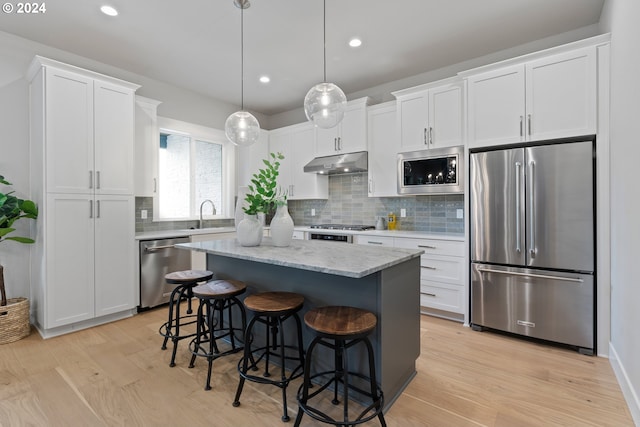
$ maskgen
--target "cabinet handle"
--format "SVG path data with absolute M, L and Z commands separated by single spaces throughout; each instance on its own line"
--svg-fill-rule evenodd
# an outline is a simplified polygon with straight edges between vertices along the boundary
M 334 151 L 338 151 L 337 140 L 337 138 L 334 138 Z
M 293 196 L 294 194 L 294 185 L 292 184 L 290 185 L 289 186 L 289 196 Z
M 428 145 L 427 136 L 427 129 L 425 126 L 424 131 L 423 139 L 424 141 L 424 145 Z
M 96 218 L 100 218 L 100 200 L 97 200 L 96 203 Z
M 372 241 L 367 241 L 368 244 L 378 245 L 382 245 L 383 244 L 382 242 Z
M 157 178 L 153 178 L 153 193 L 157 193 Z
M 437 269 L 436 267 L 428 266 L 422 266 L 420 267 L 432 270 L 436 270 Z
M 429 143 L 432 144 L 433 144 L 433 128 L 431 127 L 429 127 Z
M 528 114 L 527 119 L 528 117 L 528 125 L 527 123 L 528 129 L 528 134 L 530 137 L 532 133 L 531 120 L 531 114 Z
M 368 188 L 369 193 L 373 193 L 373 180 L 371 179 L 369 179 Z
M 93 171 L 89 171 L 89 189 L 93 189 Z
M 520 120 L 520 128 L 519 126 L 520 132 L 520 137 L 524 136 L 523 135 L 523 116 L 521 116 L 523 115 L 519 116 Z
M 416 245 L 421 248 L 432 249 L 436 249 L 436 247 L 435 246 L 425 245 Z
M 96 171 L 96 189 L 100 189 L 100 171 Z
M 338 150 L 340 151 L 342 150 L 341 137 L 336 138 L 338 139 Z
M 433 293 L 422 293 L 427 296 L 436 297 L 437 295 Z
M 93 218 L 93 200 L 88 201 L 90 202 L 90 207 L 89 218 Z

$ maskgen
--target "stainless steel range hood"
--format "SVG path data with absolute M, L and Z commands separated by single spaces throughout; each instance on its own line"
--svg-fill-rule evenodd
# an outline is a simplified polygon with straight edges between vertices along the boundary
M 365 172 L 368 170 L 368 156 L 366 151 L 361 152 L 332 155 L 334 156 L 319 157 L 315 158 L 306 165 L 304 167 L 304 172 L 323 174 L 329 175 L 350 173 Z

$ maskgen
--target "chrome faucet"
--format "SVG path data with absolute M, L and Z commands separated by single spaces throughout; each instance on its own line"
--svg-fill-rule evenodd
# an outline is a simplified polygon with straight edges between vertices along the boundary
M 203 229 L 203 207 L 206 202 L 210 203 L 212 207 L 212 215 L 216 215 L 216 208 L 213 202 L 209 199 L 205 199 L 201 204 L 200 206 L 199 217 L 199 229 Z

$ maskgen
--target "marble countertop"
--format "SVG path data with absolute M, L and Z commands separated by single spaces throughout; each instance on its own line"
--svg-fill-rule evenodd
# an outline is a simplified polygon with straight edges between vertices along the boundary
M 212 228 L 194 229 L 186 229 L 164 230 L 136 233 L 135 238 L 137 240 L 150 240 L 165 239 L 179 237 L 188 237 L 193 235 L 206 234 L 211 234 L 235 232 L 235 227 L 210 227 Z
M 357 250 L 353 245 L 313 240 L 293 240 L 289 247 L 274 247 L 270 238 L 264 237 L 260 246 L 254 247 L 242 247 L 236 239 L 228 239 L 178 244 L 178 248 L 187 249 L 251 261 L 355 278 L 361 278 L 409 260 L 420 256 L 424 251 L 420 250 L 367 246 L 357 246 Z

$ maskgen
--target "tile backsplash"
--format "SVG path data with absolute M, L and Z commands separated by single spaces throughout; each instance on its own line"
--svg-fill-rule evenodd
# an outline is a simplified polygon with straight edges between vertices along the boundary
M 412 196 L 373 198 L 368 198 L 367 185 L 367 173 L 360 174 L 334 175 L 329 177 L 329 200 L 311 200 L 289 201 L 288 205 L 289 211 L 296 225 L 306 225 L 328 223 L 367 225 L 375 225 L 376 221 L 379 216 L 387 217 L 392 211 L 397 217 L 397 230 L 421 231 L 433 233 L 456 234 L 464 234 L 464 219 L 457 218 L 458 209 L 464 210 L 464 194 L 446 195 Z M 406 209 L 406 217 L 400 218 L 400 209 Z M 310 215 L 315 208 L 315 216 Z
M 464 219 L 457 218 L 458 210 L 464 210 L 464 194 L 447 195 L 413 196 L 374 198 L 369 198 L 367 194 L 367 173 L 336 175 L 329 177 L 329 200 L 292 200 L 288 202 L 288 209 L 296 225 L 307 225 L 327 223 L 366 225 L 375 225 L 378 216 L 387 217 L 392 211 L 397 217 L 397 229 L 443 234 L 453 234 L 460 235 L 464 233 Z M 136 219 L 136 233 L 197 227 L 199 221 L 171 221 L 153 222 L 153 199 L 149 197 L 135 197 Z M 205 221 L 204 227 L 234 226 L 234 218 Z M 147 210 L 147 219 L 141 219 L 141 210 Z M 406 209 L 406 217 L 400 217 L 400 209 Z M 311 216 L 313 210 L 315 210 L 315 216 Z

